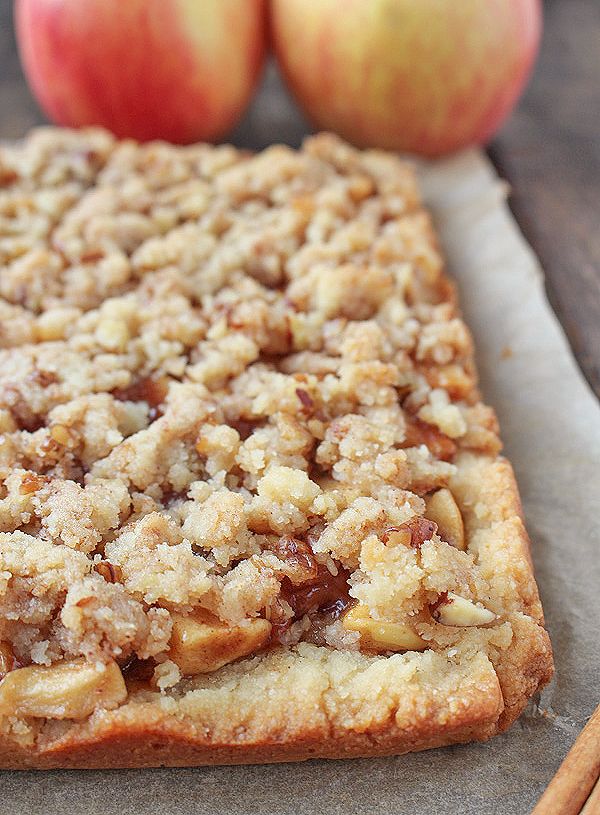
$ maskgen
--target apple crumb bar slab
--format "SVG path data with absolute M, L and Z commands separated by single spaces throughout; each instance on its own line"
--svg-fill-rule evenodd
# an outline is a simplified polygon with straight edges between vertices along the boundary
M 277 145 L 255 156 L 227 147 L 121 143 L 99 129 L 78 132 L 47 128 L 0 150 L 0 761 L 3 767 L 107 767 L 249 762 L 396 753 L 492 736 L 514 722 L 529 698 L 551 675 L 552 663 L 512 469 L 500 453 L 496 418 L 478 395 L 472 347 L 410 166 L 385 152 L 358 152 L 329 134 L 310 138 L 299 152 Z

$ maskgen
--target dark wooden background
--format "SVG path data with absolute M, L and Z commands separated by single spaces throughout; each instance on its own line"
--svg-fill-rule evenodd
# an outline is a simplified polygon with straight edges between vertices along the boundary
M 493 161 L 512 187 L 511 206 L 525 234 L 544 265 L 548 295 L 564 327 L 580 365 L 596 394 L 600 397 L 600 0 L 545 0 L 545 33 L 534 77 L 513 116 L 488 149 Z M 284 92 L 272 65 L 250 110 L 229 139 L 238 145 L 258 149 L 276 139 L 297 145 L 308 128 Z M 29 127 L 45 121 L 29 92 L 21 71 L 12 30 L 12 0 L 0 0 L 0 138 L 20 138 Z

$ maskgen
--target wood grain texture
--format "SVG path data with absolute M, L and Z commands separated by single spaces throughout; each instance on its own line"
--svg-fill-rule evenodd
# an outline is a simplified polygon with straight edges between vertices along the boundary
M 524 233 L 538 255 L 545 271 L 548 295 L 563 325 L 579 363 L 596 394 L 600 396 L 600 4 L 597 0 L 553 0 L 545 4 L 545 30 L 542 50 L 534 78 L 517 110 L 490 149 L 491 157 L 512 186 L 511 206 Z
M 549 297 L 564 327 L 578 361 L 592 388 L 600 398 L 600 171 L 600 0 L 546 0 L 544 41 L 535 75 L 516 112 L 491 146 L 490 155 L 512 187 L 511 205 L 524 233 L 542 261 Z M 274 70 L 268 70 L 262 87 L 247 115 L 229 139 L 238 146 L 260 149 L 276 139 L 298 146 L 308 127 L 287 97 Z M 44 119 L 28 91 L 17 56 L 12 27 L 12 3 L 2 0 L 0 7 L 0 138 L 16 139 Z

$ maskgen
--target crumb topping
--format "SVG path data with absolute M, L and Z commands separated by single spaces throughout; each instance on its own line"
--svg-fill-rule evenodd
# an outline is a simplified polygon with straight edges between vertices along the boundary
M 300 152 L 276 145 L 253 157 L 230 147 L 147 145 L 116 141 L 100 130 L 76 132 L 41 129 L 19 145 L 0 148 L 0 636 L 19 667 L 77 659 L 125 665 L 151 659 L 156 686 L 165 692 L 182 679 L 172 642 L 174 626 L 199 642 L 213 642 L 216 631 L 236 632 L 235 653 L 304 641 L 336 649 L 387 651 L 397 633 L 408 626 L 418 649 L 444 650 L 466 633 L 437 623 L 431 609 L 449 591 L 476 605 L 499 602 L 474 553 L 427 518 L 427 499 L 450 484 L 456 455 L 467 449 L 495 457 L 500 447 L 494 413 L 480 402 L 476 387 L 471 338 L 460 317 L 411 168 L 390 154 L 356 151 L 330 135 L 311 137 Z M 386 625 L 385 634 L 364 633 L 365 620 Z M 355 609 L 353 626 L 342 624 L 347 609 Z M 454 502 L 452 530 L 462 521 Z

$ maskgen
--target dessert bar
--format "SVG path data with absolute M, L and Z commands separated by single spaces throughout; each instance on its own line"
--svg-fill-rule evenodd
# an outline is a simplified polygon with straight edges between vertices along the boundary
M 512 466 L 502 456 L 495 413 L 479 399 L 470 333 L 464 324 L 411 166 L 389 153 L 356 150 L 326 133 L 308 139 L 300 151 L 276 145 L 255 156 L 228 146 L 145 144 L 116 140 L 102 130 L 73 131 L 45 128 L 0 149 L 0 764 L 12 768 L 153 766 L 256 762 L 392 754 L 490 737 L 509 726 L 553 670 Z

